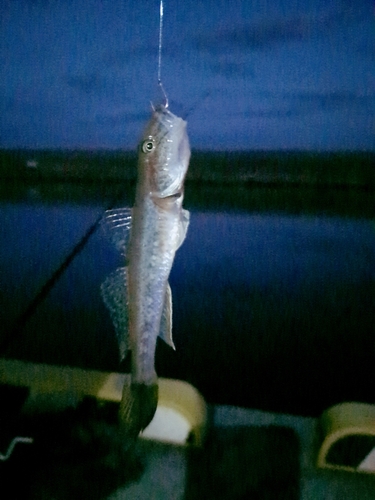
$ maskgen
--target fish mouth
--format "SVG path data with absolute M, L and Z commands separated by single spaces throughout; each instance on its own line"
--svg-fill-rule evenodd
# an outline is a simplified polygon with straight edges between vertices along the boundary
M 144 137 L 152 137 L 156 146 L 150 163 L 150 186 L 154 197 L 161 198 L 166 198 L 180 191 L 188 167 L 190 156 L 190 147 L 186 128 L 187 124 L 186 121 L 170 112 L 165 106 L 162 105 L 155 108 L 149 126 L 146 130 Z
M 178 117 L 169 111 L 164 105 L 159 105 L 155 110 L 161 125 L 166 128 L 166 135 L 173 132 L 176 136 L 178 161 L 181 162 L 190 157 L 190 147 L 187 133 L 186 128 L 187 123 L 182 118 Z
M 166 129 L 167 133 L 177 129 L 182 128 L 180 129 L 186 128 L 186 122 L 181 118 L 176 116 L 163 105 L 159 105 L 161 106 L 156 107 L 154 113 L 157 117 L 158 122 Z

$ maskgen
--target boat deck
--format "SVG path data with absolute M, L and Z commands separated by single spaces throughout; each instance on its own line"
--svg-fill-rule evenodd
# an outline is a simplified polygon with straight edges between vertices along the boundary
M 81 400 L 72 392 L 64 390 L 56 393 L 50 392 L 59 378 L 53 379 L 54 367 L 42 393 L 36 393 L 31 371 L 27 375 L 32 389 L 23 386 L 23 378 L 13 370 L 13 379 L 6 371 L 7 366 L 16 366 L 3 361 L 0 382 L 11 383 L 19 389 L 30 390 L 22 408 L 28 407 L 28 420 L 21 418 L 17 432 L 34 438 L 33 444 L 17 444 L 10 458 L 0 463 L 0 475 L 4 491 L 12 491 L 15 496 L 9 498 L 68 499 L 81 498 L 100 499 L 191 500 L 197 498 L 213 499 L 268 498 L 291 500 L 375 500 L 375 474 L 355 473 L 317 468 L 315 464 L 319 442 L 318 422 L 316 418 L 294 416 L 228 406 L 208 406 L 207 437 L 202 446 L 168 444 L 148 439 L 139 439 L 135 448 L 130 449 L 122 445 L 116 422 L 118 401 L 98 400 L 90 392 Z M 67 381 L 63 371 L 58 383 L 65 387 Z M 87 374 L 82 387 L 91 387 Z M 3 392 L 3 413 L 7 408 Z M 75 370 L 70 380 L 77 380 Z M 0 452 L 5 452 L 3 439 Z M 18 482 L 19 475 L 23 475 L 23 482 Z M 3 414 L 0 421 L 4 425 Z

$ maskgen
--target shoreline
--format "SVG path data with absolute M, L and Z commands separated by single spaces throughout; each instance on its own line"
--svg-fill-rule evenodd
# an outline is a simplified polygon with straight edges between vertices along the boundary
M 201 185 L 284 185 L 357 188 L 375 190 L 375 153 L 370 151 L 358 152 L 332 152 L 268 151 L 232 152 L 205 152 L 193 150 L 186 181 Z M 0 149 L 0 179 L 12 181 L 59 181 L 97 183 L 113 183 L 136 180 L 136 153 L 124 151 L 75 151 L 53 150 L 12 150 Z
M 184 208 L 192 212 L 255 213 L 318 216 L 332 216 L 371 219 L 375 219 L 375 190 L 354 186 L 330 186 L 287 184 L 243 183 L 221 183 L 199 182 L 188 180 L 185 184 Z M 69 205 L 95 206 L 104 204 L 105 208 L 112 208 L 133 205 L 136 180 L 102 182 L 77 179 L 41 179 L 28 177 L 30 179 L 14 179 L 0 182 L 0 199 L 2 203 L 22 204 Z

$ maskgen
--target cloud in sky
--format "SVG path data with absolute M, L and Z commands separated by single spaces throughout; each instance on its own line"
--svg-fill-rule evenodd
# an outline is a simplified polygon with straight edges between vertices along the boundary
M 86 73 L 88 74 L 74 75 L 67 75 L 66 79 L 66 83 L 73 89 L 78 90 L 78 91 L 86 94 L 93 93 L 98 93 L 103 87 L 103 83 L 101 79 L 100 75 L 93 73 Z
M 355 3 L 344 0 L 312 0 L 298 1 L 276 0 L 270 4 L 262 0 L 202 1 L 165 0 L 164 37 L 162 75 L 172 111 L 188 118 L 192 146 L 208 149 L 296 148 L 313 149 L 374 149 L 375 94 L 374 35 L 375 16 L 372 0 L 362 0 Z M 150 111 L 150 101 L 157 102 L 162 98 L 157 87 L 158 1 L 86 0 L 4 0 L 1 24 L 0 57 L 4 75 L 0 81 L 0 147 L 82 147 L 135 148 Z M 319 125 L 314 137 L 314 123 Z
M 283 17 L 265 18 L 259 21 L 250 20 L 231 26 L 225 23 L 214 32 L 197 34 L 195 42 L 199 50 L 207 50 L 215 53 L 227 50 L 259 50 L 272 49 L 276 46 L 296 41 L 301 42 L 318 35 L 342 29 L 346 25 L 355 25 L 362 17 L 361 12 L 343 6 L 336 9 L 329 8 L 317 14 L 305 13 Z M 306 2 L 307 6 L 313 2 Z
M 253 110 L 244 111 L 245 116 L 252 117 L 258 116 L 261 117 L 280 117 L 284 116 L 286 117 L 307 115 L 330 111 L 341 110 L 358 112 L 362 108 L 363 113 L 375 114 L 375 92 L 371 95 L 359 95 L 353 92 L 341 91 L 343 92 L 313 92 L 281 93 L 261 92 L 260 96 L 269 104 L 270 99 L 274 101 L 271 108 L 267 110 Z
M 304 36 L 304 27 L 299 19 L 282 20 L 275 20 L 271 22 L 266 19 L 263 23 L 255 24 L 249 23 L 246 25 L 220 29 L 216 33 L 207 35 L 205 34 L 197 36 L 196 45 L 198 50 L 207 50 L 214 53 L 218 53 L 237 49 L 244 50 L 258 50 L 272 47 L 281 43 L 297 40 L 302 40 Z

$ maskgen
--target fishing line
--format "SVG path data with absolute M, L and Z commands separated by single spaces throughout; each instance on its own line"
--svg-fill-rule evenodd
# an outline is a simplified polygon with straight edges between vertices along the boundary
M 168 108 L 169 103 L 168 102 L 168 98 L 163 86 L 161 77 L 161 73 L 162 51 L 162 43 L 163 29 L 164 9 L 163 0 L 160 0 L 160 6 L 159 29 L 159 34 L 158 57 L 158 84 L 163 94 L 165 101 L 164 108 Z
M 157 72 L 158 80 L 158 84 L 163 94 L 165 101 L 164 107 L 168 108 L 169 103 L 167 95 L 163 86 L 161 75 L 162 57 L 163 33 L 164 9 L 164 4 L 163 0 L 160 0 L 159 21 L 159 33 L 158 56 L 158 74 Z M 185 119 L 193 113 L 199 105 L 201 105 L 206 99 L 209 96 L 210 92 L 206 91 L 201 98 L 198 99 L 190 108 L 187 112 L 184 117 Z M 155 111 L 153 104 L 151 103 L 152 108 Z
M 160 3 L 160 10 L 159 31 L 159 44 L 158 51 L 159 49 L 158 56 L 158 83 L 160 86 L 161 82 L 161 67 L 162 47 L 162 40 L 163 20 L 163 0 L 161 0 Z

